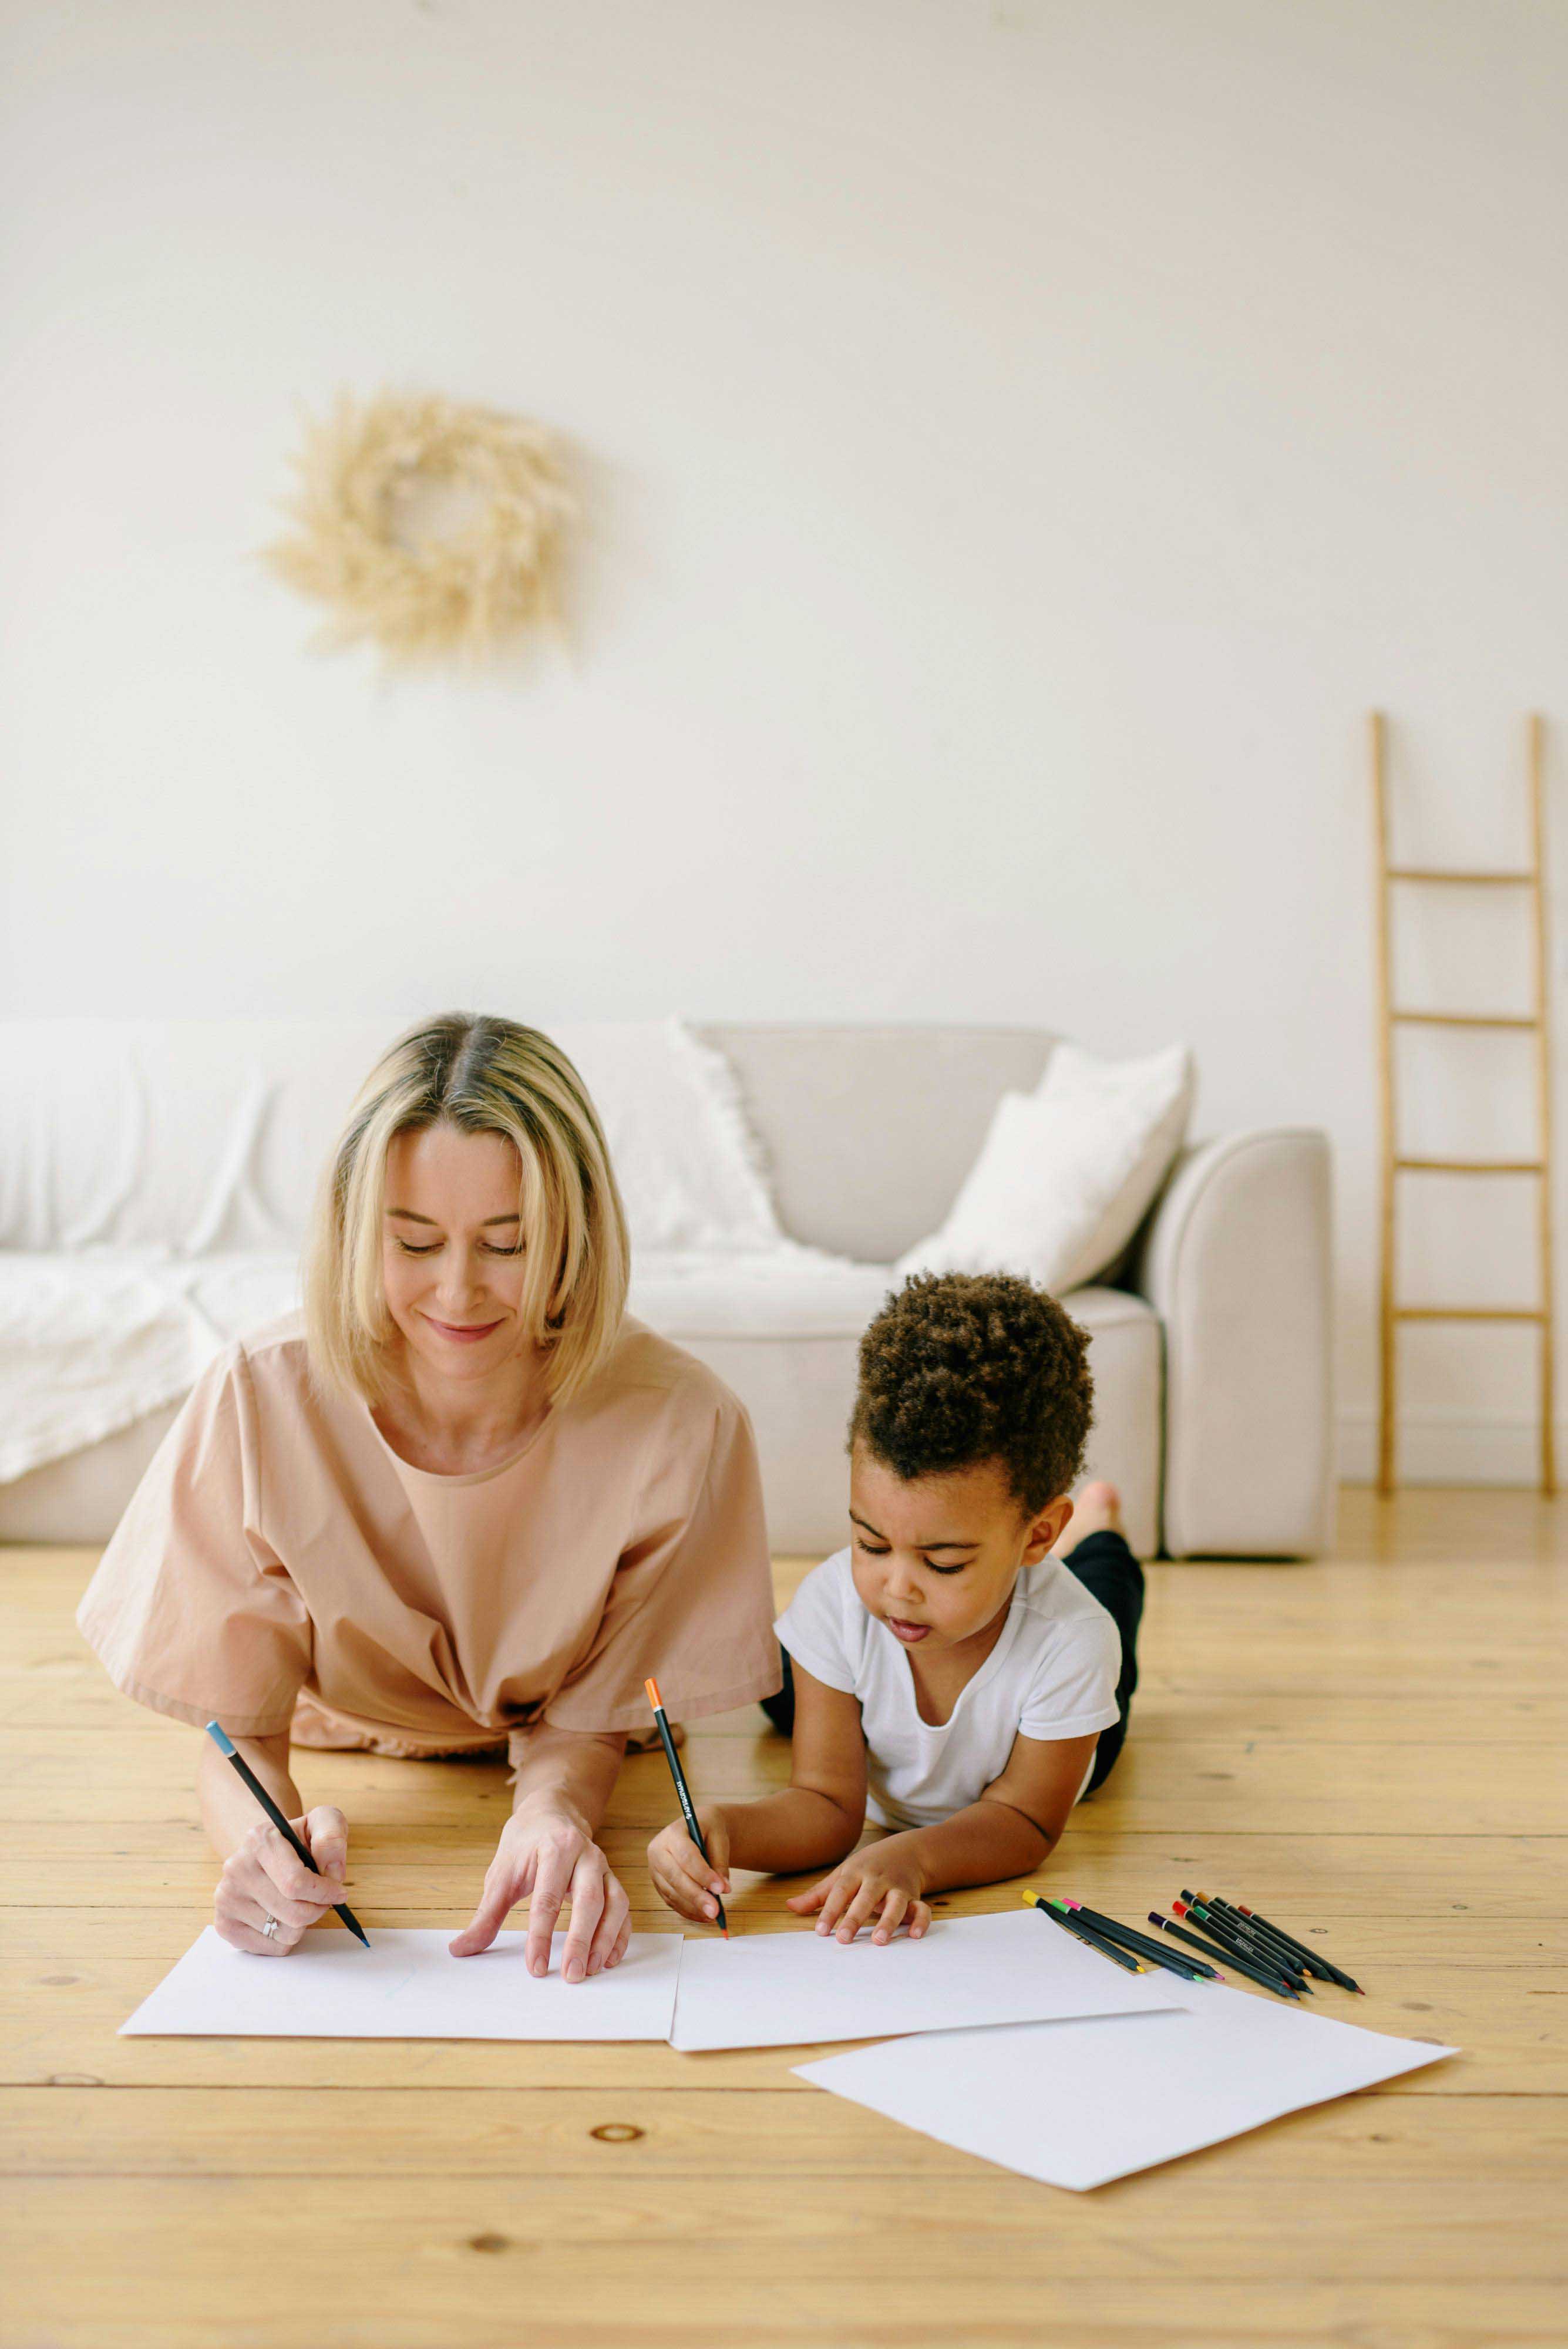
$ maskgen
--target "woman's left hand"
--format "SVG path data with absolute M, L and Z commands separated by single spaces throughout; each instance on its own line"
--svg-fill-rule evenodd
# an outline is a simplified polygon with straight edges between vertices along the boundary
M 483 1895 L 471 1925 L 449 1944 L 452 1953 L 463 1958 L 489 1949 L 514 1905 L 526 1897 L 530 1900 L 525 1960 L 530 1973 L 539 1978 L 548 1973 L 552 1939 L 560 1909 L 569 1900 L 571 1912 L 560 1968 L 565 1981 L 575 1983 L 620 1961 L 630 1938 L 629 1899 L 583 1821 L 560 1809 L 515 1812 L 503 1830 L 495 1856 L 485 1876 Z

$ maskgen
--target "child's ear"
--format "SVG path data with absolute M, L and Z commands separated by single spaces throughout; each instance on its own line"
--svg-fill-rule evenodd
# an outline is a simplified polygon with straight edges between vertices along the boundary
M 1070 1496 L 1063 1495 L 1035 1516 L 1029 1526 L 1023 1556 L 1024 1564 L 1035 1564 L 1051 1551 L 1061 1538 L 1073 1516 L 1074 1506 Z

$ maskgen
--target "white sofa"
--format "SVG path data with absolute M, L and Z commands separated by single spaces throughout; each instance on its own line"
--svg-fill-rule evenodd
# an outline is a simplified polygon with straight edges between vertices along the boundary
M 774 1548 L 822 1554 L 843 1539 L 846 1482 L 843 1445 L 859 1334 L 889 1289 L 891 1263 L 944 1219 L 1003 1090 L 1034 1087 L 1054 1040 L 1042 1030 L 961 1028 L 722 1026 L 695 1031 L 727 1057 L 767 1164 L 784 1231 L 815 1252 L 763 1280 L 740 1264 L 645 1262 L 634 1270 L 633 1310 L 706 1360 L 746 1402 L 758 1433 Z M 1090 1467 L 1120 1484 L 1134 1545 L 1144 1554 L 1292 1557 L 1314 1554 L 1331 1537 L 1328 1154 L 1320 1132 L 1273 1130 L 1232 1134 L 1186 1149 L 1122 1266 L 1064 1300 L 1090 1331 L 1097 1404 Z M 361 1073 L 384 1030 L 323 1025 L 300 1080 L 281 1101 L 244 1080 L 259 1036 L 277 1060 L 275 1026 L 192 1022 L 193 1047 L 171 1022 L 167 1049 L 195 1133 L 229 1096 L 218 1123 L 244 1129 L 245 1173 L 234 1154 L 212 1213 L 192 1195 L 163 1229 L 137 1229 L 138 1247 L 168 1257 L 215 1341 L 287 1309 L 295 1293 L 301 1185 L 268 1174 L 268 1155 L 295 1168 L 325 1155 L 350 1089 L 321 1069 Z M 0 1485 L 0 1542 L 96 1542 L 106 1538 L 177 1406 L 171 1400 Z M 25 1114 L 15 1098 L 0 1106 L 0 1234 L 42 1229 L 16 1188 L 48 1159 L 48 1141 L 6 1157 L 4 1128 Z M 67 1264 L 74 1304 L 137 1265 L 137 1252 L 91 1239 L 114 1215 L 80 1221 L 88 1241 Z M 41 1022 L 6 1068 L 10 1091 L 48 1084 L 53 1049 Z M 0 1257 L 0 1326 L 7 1280 L 38 1279 L 41 1262 L 13 1244 Z M 93 1177 L 113 1208 L 111 1168 Z

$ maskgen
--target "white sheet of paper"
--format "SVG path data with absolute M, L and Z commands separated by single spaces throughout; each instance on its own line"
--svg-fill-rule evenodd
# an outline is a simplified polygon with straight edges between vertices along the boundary
M 796 2067 L 799 2076 L 942 2142 L 1046 2183 L 1083 2190 L 1228 2138 L 1291 2112 L 1410 2072 L 1459 2051 L 1396 2038 L 1227 1988 L 1193 1985 L 1187 2011 L 926 2035 L 850 2052 Z
M 449 1954 L 451 1930 L 373 1929 L 369 1951 L 345 1930 L 315 1930 L 283 1960 L 235 1951 L 210 1927 L 120 2029 L 122 2034 L 590 2041 L 663 2040 L 670 2032 L 682 1940 L 679 1935 L 632 1935 L 627 1954 L 617 1967 L 571 1985 L 559 1975 L 559 1938 L 549 1976 L 537 1980 L 525 1970 L 524 1931 L 504 1931 L 488 1952 L 461 1960 Z
M 919 1941 L 901 1937 L 879 1948 L 864 1933 L 846 1946 L 806 1927 L 784 1932 L 686 1941 L 671 2044 L 680 2051 L 817 2044 L 834 2040 L 1094 2014 L 1141 2012 L 1172 2005 L 1171 1976 L 1126 1973 L 1033 1911 L 936 1921 Z

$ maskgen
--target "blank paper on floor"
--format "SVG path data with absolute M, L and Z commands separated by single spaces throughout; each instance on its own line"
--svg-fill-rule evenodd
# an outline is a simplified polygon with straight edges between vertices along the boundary
M 1193 1986 L 1186 2012 L 911 2037 L 796 2067 L 799 2076 L 944 2143 L 1046 2183 L 1084 2190 L 1250 2130 L 1287 2113 L 1377 2084 L 1459 2051 L 1390 2037 L 1230 1989 Z
M 522 1931 L 503 1932 L 489 1951 L 463 1960 L 450 1955 L 451 1930 L 374 1929 L 369 1951 L 346 1931 L 314 1929 L 286 1958 L 269 1958 L 235 1951 L 210 1927 L 120 2030 L 125 2034 L 297 2036 L 578 2041 L 663 2040 L 670 2031 L 681 1943 L 679 1935 L 633 1935 L 620 1965 L 575 1985 L 558 1973 L 562 1943 L 557 1938 L 549 1976 L 536 1980 L 525 1969 Z
M 1143 2012 L 1172 2005 L 1168 1974 L 1155 1978 L 1125 1972 L 1033 1912 L 1017 1912 L 935 1922 L 919 1941 L 901 1938 L 877 1948 L 866 1933 L 846 1946 L 809 1928 L 782 1933 L 686 1941 L 671 2044 L 680 2051 L 815 2044 L 827 2041 L 1074 2016 Z

